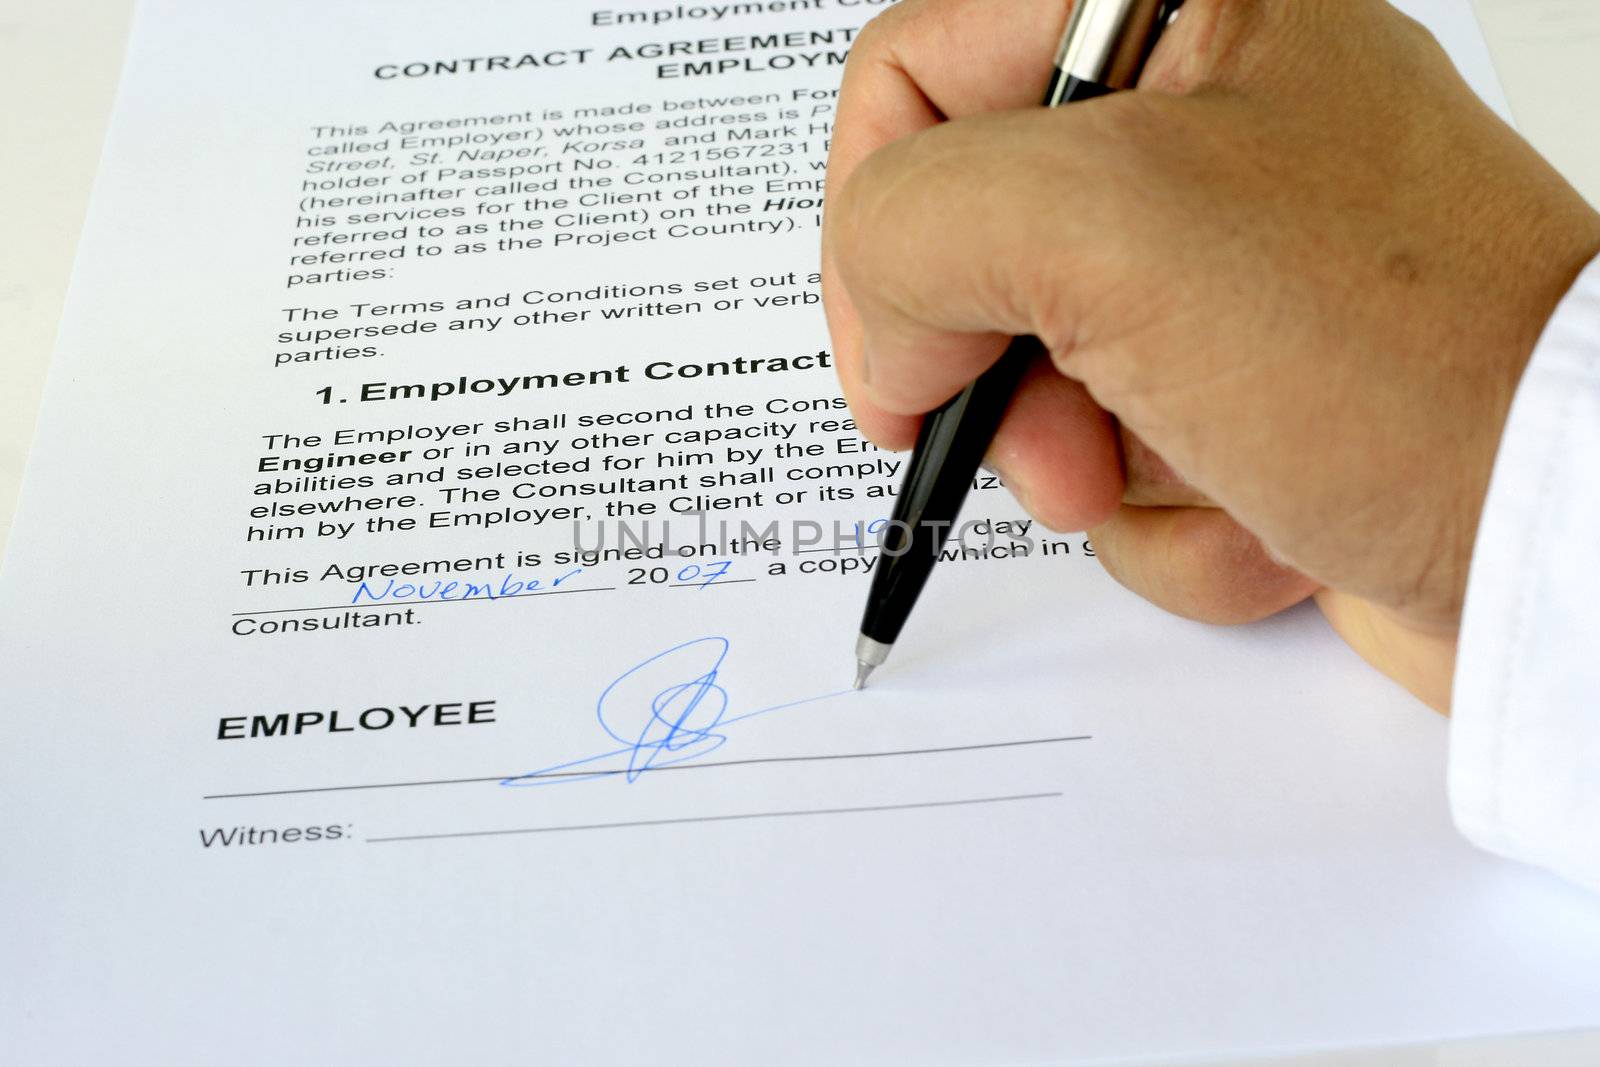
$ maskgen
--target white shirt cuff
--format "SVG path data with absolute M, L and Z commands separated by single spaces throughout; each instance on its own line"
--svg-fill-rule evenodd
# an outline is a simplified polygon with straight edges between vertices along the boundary
M 1572 881 L 1600 890 L 1600 262 L 1599 258 L 1583 272 L 1546 327 L 1519 387 L 1498 453 L 1470 571 L 1455 678 L 1450 763 L 1450 795 L 1456 823 L 1469 840 L 1495 853 L 1551 869 Z

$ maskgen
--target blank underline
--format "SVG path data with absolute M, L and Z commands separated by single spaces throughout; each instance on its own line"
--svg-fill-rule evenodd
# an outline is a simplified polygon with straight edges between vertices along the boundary
M 489 602 L 506 599 L 603 591 L 613 591 L 618 587 L 587 587 L 574 589 L 556 589 L 495 596 L 461 597 L 450 599 L 433 599 L 374 602 L 367 604 L 349 603 L 331 606 L 263 610 L 232 613 L 232 617 L 251 616 L 268 614 L 347 610 L 375 610 L 398 605 L 419 605 L 468 602 Z
M 430 840 L 631 828 L 793 817 L 898 811 L 980 805 L 1030 800 L 1061 798 L 1061 791 L 1003 796 L 854 807 L 793 810 L 604 823 L 578 824 L 481 831 L 466 831 L 367 838 L 368 843 Z
M 839 553 L 851 551 L 864 552 L 880 546 L 846 545 L 828 547 L 812 548 L 795 548 L 791 550 L 792 554 L 827 553 Z
M 854 753 L 764 757 L 719 761 L 689 762 L 649 768 L 645 773 L 652 775 L 668 771 L 684 771 L 739 766 L 916 756 L 1033 746 L 1092 740 L 1092 735 L 1070 736 L 942 747 Z M 497 782 L 515 778 L 526 780 L 613 776 L 628 774 L 627 768 L 611 770 L 550 771 L 530 775 L 508 774 L 462 778 L 342 785 L 205 795 L 204 800 L 251 798 L 286 795 Z

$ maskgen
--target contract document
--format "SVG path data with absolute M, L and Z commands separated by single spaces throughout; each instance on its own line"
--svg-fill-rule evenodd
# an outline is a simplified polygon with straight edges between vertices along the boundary
M 19 1064 L 1061 1064 L 1336 1047 L 1600 1024 L 1600 898 L 1469 848 L 1451 828 L 1443 779 L 1448 725 L 1356 660 L 1309 608 L 1245 629 L 1214 629 L 1166 616 L 1113 584 L 1086 539 L 1034 526 L 998 480 L 985 474 L 893 660 L 864 692 L 850 692 L 856 625 L 904 461 L 861 437 L 838 393 L 817 288 L 822 180 L 843 60 L 877 3 L 823 0 L 614 9 L 576 0 L 147 1 L 140 8 L 0 590 L 0 762 L 8 799 L 0 818 L 0 1058 Z M 1497 107 L 1491 68 L 1466 2 L 1412 3 Z

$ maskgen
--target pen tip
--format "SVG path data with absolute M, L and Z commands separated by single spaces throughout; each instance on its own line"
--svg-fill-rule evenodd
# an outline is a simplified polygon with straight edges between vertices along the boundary
M 868 679 L 873 670 L 873 666 L 867 663 L 858 661 L 858 666 L 853 687 L 854 690 L 861 690 L 865 688 Z

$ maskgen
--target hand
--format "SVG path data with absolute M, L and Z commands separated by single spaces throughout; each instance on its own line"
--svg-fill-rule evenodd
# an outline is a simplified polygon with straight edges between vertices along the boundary
M 921 414 L 951 396 L 995 360 L 1010 335 L 1036 334 L 1052 356 L 1027 377 L 989 457 L 1031 513 L 1055 529 L 1091 529 L 1098 555 L 1117 579 L 1158 604 L 1189 617 L 1228 623 L 1262 618 L 1314 594 L 1335 629 L 1370 661 L 1441 710 L 1447 706 L 1469 560 L 1495 454 L 1516 385 L 1546 320 L 1583 265 L 1600 250 L 1600 217 L 1474 96 L 1430 35 L 1381 0 L 1191 0 L 1148 64 L 1139 91 L 1048 110 L 1037 107 L 1068 10 L 1060 0 L 904 0 L 865 28 L 847 65 L 829 166 L 823 289 L 842 382 L 861 429 L 885 447 L 909 447 Z

